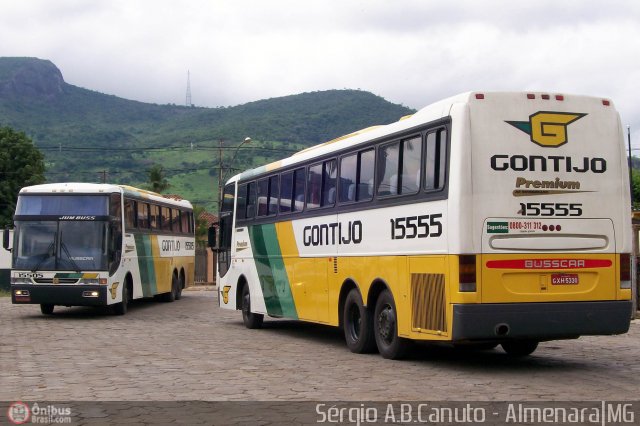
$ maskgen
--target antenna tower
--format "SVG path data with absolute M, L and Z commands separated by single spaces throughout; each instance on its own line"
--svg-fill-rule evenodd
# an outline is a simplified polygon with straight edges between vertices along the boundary
M 186 92 L 186 106 L 189 107 L 193 106 L 192 101 L 190 83 L 190 71 L 188 71 L 187 85 Z

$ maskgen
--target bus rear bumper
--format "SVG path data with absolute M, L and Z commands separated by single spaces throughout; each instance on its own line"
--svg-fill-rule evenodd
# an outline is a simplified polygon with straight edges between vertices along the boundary
M 88 285 L 39 285 L 11 285 L 11 291 L 12 303 L 17 304 L 47 304 L 69 306 L 103 306 L 107 305 L 107 296 L 108 290 L 106 286 Z M 17 293 L 24 293 L 18 296 Z
M 541 340 L 539 341 L 568 338 L 574 338 L 584 335 L 609 335 L 627 333 L 630 324 L 632 305 L 631 301 L 601 301 L 595 302 L 518 303 L 508 304 L 457 304 L 453 306 L 453 341 L 524 339 Z

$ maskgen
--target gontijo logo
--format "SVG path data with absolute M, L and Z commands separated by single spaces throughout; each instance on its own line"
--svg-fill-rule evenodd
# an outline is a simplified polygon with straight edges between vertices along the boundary
M 556 112 L 540 111 L 531 115 L 528 122 L 520 121 L 505 121 L 509 124 L 530 135 L 531 141 L 543 147 L 558 147 L 568 142 L 567 135 L 567 126 L 588 114 L 582 113 L 576 113 Z

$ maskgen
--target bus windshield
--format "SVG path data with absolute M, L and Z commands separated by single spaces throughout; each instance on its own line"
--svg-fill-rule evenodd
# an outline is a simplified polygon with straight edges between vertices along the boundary
M 102 216 L 108 214 L 108 205 L 109 197 L 105 195 L 49 195 L 33 194 L 35 195 L 20 195 L 16 208 L 16 216 L 30 215 L 31 216 L 54 215 L 81 215 Z
M 13 268 L 18 269 L 24 269 L 33 271 L 42 270 L 63 270 L 68 271 L 107 270 L 107 221 L 17 221 L 15 231 L 15 242 L 13 252 Z

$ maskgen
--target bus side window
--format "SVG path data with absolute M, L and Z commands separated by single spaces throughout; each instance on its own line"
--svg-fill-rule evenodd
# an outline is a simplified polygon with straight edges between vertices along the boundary
M 246 213 L 245 217 L 248 219 L 254 218 L 256 211 L 256 182 L 249 182 L 247 189 L 247 196 Z
M 375 149 L 370 149 L 360 153 L 358 167 L 357 190 L 357 201 L 367 201 L 372 199 L 373 195 L 373 187 L 375 168 Z
M 132 229 L 136 227 L 136 201 L 129 199 L 125 199 L 124 203 L 125 221 L 125 229 L 127 233 Z
M 330 160 L 324 162 L 323 184 L 322 195 L 322 206 L 330 206 L 335 204 L 336 198 L 336 187 L 337 169 L 337 165 L 336 160 Z
M 304 207 L 304 203 L 305 185 L 306 178 L 305 174 L 306 168 L 299 168 L 294 171 L 294 182 L 292 206 L 292 211 L 302 211 Z
M 247 204 L 247 184 L 242 184 L 244 185 L 239 185 L 238 190 L 237 206 L 236 215 L 236 219 L 239 220 L 245 219 L 246 210 Z
M 400 185 L 401 183 L 400 193 L 405 194 L 414 193 L 419 190 L 421 181 L 420 176 L 422 149 L 422 141 L 420 136 L 410 139 L 402 141 L 402 171 Z
M 233 211 L 233 209 L 235 198 L 235 184 L 229 184 L 224 187 L 223 194 L 223 199 L 221 209 L 220 211 L 229 212 Z
M 181 210 L 176 209 L 172 209 L 172 216 L 173 230 L 174 232 L 183 233 L 182 225 Z
M 352 202 L 356 200 L 357 164 L 358 157 L 357 154 L 353 154 L 340 158 L 340 177 L 338 186 L 339 188 L 339 202 L 342 203 Z
M 160 219 L 161 217 L 160 228 L 164 231 L 171 231 L 171 225 L 170 210 L 168 207 L 160 206 Z
M 189 229 L 189 216 L 188 212 L 182 211 L 180 211 L 180 216 L 181 226 L 180 226 L 182 233 L 188 234 L 190 232 Z
M 278 211 L 279 184 L 279 175 L 274 175 L 269 178 L 269 188 L 268 211 L 268 216 L 276 215 Z
M 322 176 L 323 164 L 319 163 L 309 167 L 309 171 L 307 189 L 307 193 L 306 204 L 308 209 L 312 209 L 320 207 L 321 196 Z
M 425 182 L 425 189 L 428 191 L 436 191 L 444 188 L 446 164 L 446 148 L 447 132 L 444 128 L 428 133 L 426 141 Z
M 381 196 L 394 195 L 398 195 L 398 171 L 400 159 L 400 142 L 397 142 L 380 147 L 380 159 L 377 172 L 378 178 L 378 183 L 377 194 Z
M 139 229 L 149 229 L 149 204 L 142 202 L 137 202 L 138 207 L 137 216 L 137 224 Z
M 265 178 L 258 181 L 257 186 L 257 216 L 266 216 L 268 213 L 268 207 L 269 185 L 269 180 Z
M 151 229 L 157 230 L 160 229 L 160 207 L 157 205 L 151 204 L 150 207 L 150 225 Z
M 114 217 L 117 220 L 121 220 L 121 194 L 115 193 L 114 193 L 110 195 L 110 216 Z
M 295 172 L 292 171 L 281 174 L 280 196 L 279 211 L 282 213 L 287 213 L 292 211 L 293 195 L 293 177 L 294 173 Z
M 188 233 L 191 235 L 193 235 L 195 230 L 195 225 L 193 213 L 194 212 L 190 211 L 184 214 L 187 216 L 188 226 Z

